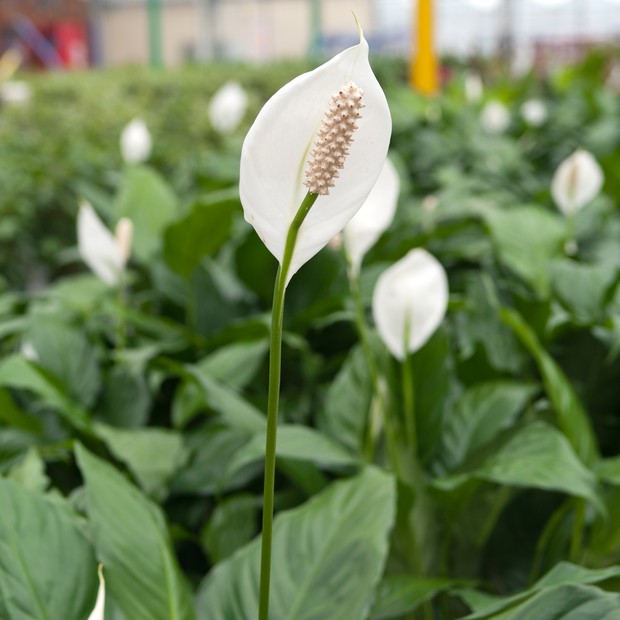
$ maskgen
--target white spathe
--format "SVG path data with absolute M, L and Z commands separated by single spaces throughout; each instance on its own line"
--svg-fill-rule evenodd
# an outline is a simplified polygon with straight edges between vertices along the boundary
M 120 146 L 122 156 L 126 164 L 137 164 L 146 161 L 150 156 L 152 148 L 152 139 L 149 131 L 144 121 L 140 118 L 133 118 L 124 128 L 120 137 Z
M 464 88 L 466 99 L 469 103 L 476 103 L 481 100 L 484 91 L 483 84 L 480 74 L 474 71 L 470 70 L 465 73 L 464 80 Z
M 510 124 L 510 112 L 506 106 L 497 100 L 490 100 L 484 107 L 481 114 L 481 124 L 485 132 L 492 134 L 500 134 L 505 132 L 508 128 Z
M 391 353 L 399 360 L 403 360 L 407 353 L 413 353 L 424 345 L 442 322 L 446 312 L 449 294 L 447 276 L 443 267 L 428 251 L 418 248 L 411 251 L 380 275 L 374 290 L 372 304 L 373 317 L 380 336 Z M 408 331 L 408 340 L 405 344 L 405 332 Z
M 0 84 L 0 101 L 5 104 L 16 105 L 23 105 L 28 103 L 32 97 L 32 88 L 27 82 L 10 80 Z
M 548 117 L 548 112 L 546 104 L 541 99 L 531 99 L 524 102 L 521 107 L 521 115 L 527 124 L 533 127 L 538 127 L 545 123 Z
M 558 166 L 553 178 L 551 186 L 551 194 L 558 208 L 566 215 L 572 215 L 581 209 L 598 195 L 602 187 L 604 179 L 602 170 L 592 154 L 582 149 L 578 149 Z
M 299 76 L 284 86 L 266 103 L 247 134 L 242 150 L 240 174 L 240 194 L 245 216 L 272 254 L 282 263 L 287 233 L 291 223 L 307 192 L 304 182 L 306 165 L 315 135 L 328 108 L 332 96 L 351 81 L 363 90 L 363 108 L 350 150 L 335 186 L 328 195 L 319 196 L 300 228 L 287 277 L 287 283 L 297 270 L 327 244 L 334 235 L 341 231 L 365 201 L 381 172 L 387 153 L 391 132 L 391 117 L 385 96 L 368 63 L 368 44 L 362 35 L 360 43 L 344 51 L 316 69 Z
M 118 284 L 131 250 L 126 245 L 128 239 L 124 238 L 120 241 L 110 232 L 99 218 L 91 205 L 84 201 L 80 206 L 79 210 L 77 227 L 78 245 L 79 252 L 82 259 L 95 274 L 108 285 L 113 286 Z M 127 228 L 127 224 L 123 224 L 123 228 Z M 131 239 L 131 231 L 128 238 Z M 127 232 L 123 233 L 127 237 Z
M 397 171 L 388 157 L 385 161 L 379 177 L 365 202 L 349 222 L 343 231 L 344 247 L 350 262 L 353 274 L 359 273 L 363 257 L 390 225 L 395 215 L 400 187 L 400 180 Z
M 223 134 L 232 133 L 238 126 L 243 119 L 247 110 L 248 100 L 247 93 L 239 83 L 231 81 L 223 85 L 213 96 L 209 104 L 208 112 L 211 124 L 218 132 Z
M 100 564 L 98 568 L 99 582 L 99 587 L 97 595 L 95 607 L 89 616 L 87 620 L 104 620 L 105 614 L 105 582 L 103 574 L 102 565 Z

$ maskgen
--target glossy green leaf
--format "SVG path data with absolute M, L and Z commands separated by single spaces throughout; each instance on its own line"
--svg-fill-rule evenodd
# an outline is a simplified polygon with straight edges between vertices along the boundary
M 126 617 L 135 620 L 192 620 L 194 615 L 191 597 L 185 579 L 178 566 L 162 512 L 110 465 L 90 453 L 78 443 L 75 450 L 78 463 L 85 481 L 88 515 L 94 542 L 98 556 L 106 568 L 106 590 L 116 601 Z
M 132 474 L 146 493 L 161 499 L 166 495 L 169 481 L 177 471 L 186 461 L 188 454 L 180 434 L 171 430 L 155 428 L 122 429 L 99 423 L 95 425 L 95 432 L 105 443 L 110 451 L 116 458 L 125 463 Z
M 471 471 L 435 480 L 433 484 L 438 488 L 449 490 L 454 489 L 472 479 L 481 479 L 504 485 L 558 491 L 586 499 L 603 511 L 602 504 L 595 475 L 584 466 L 575 453 L 565 436 L 556 429 L 543 422 L 535 422 L 521 429 L 486 458 L 482 464 Z
M 461 464 L 469 454 L 491 441 L 503 430 L 511 425 L 536 390 L 536 386 L 528 384 L 505 380 L 483 383 L 472 386 L 458 400 L 452 413 L 447 417 L 442 436 L 442 460 L 449 468 Z
M 566 224 L 560 216 L 535 206 L 522 206 L 509 209 L 492 209 L 485 214 L 485 220 L 488 226 L 500 260 L 527 283 L 540 297 L 547 298 L 550 292 L 550 281 L 549 264 L 552 258 L 561 256 L 567 233 Z
M 97 573 L 97 562 L 92 548 L 77 526 L 77 520 L 63 507 L 9 481 L 0 478 L 0 591 L 0 618 L 11 620 L 84 620 L 94 607 L 98 584 Z
M 368 614 L 373 597 L 373 592 L 381 574 L 388 550 L 388 537 L 394 518 L 395 488 L 393 478 L 374 468 L 367 468 L 359 476 L 332 484 L 328 489 L 299 508 L 279 515 L 274 524 L 270 620 L 359 620 Z M 258 609 L 260 540 L 257 539 L 214 569 L 200 586 L 197 598 L 198 617 L 202 620 L 233 620 L 256 618 Z
M 126 168 L 121 183 L 119 193 L 113 204 L 113 211 L 116 222 L 124 216 L 132 220 L 134 229 L 133 254 L 143 261 L 148 261 L 159 248 L 161 244 L 161 238 L 164 228 L 177 216 L 177 199 L 173 192 L 164 179 L 152 169 L 145 166 L 132 166 Z
M 50 481 L 45 471 L 45 464 L 35 447 L 30 447 L 22 459 L 11 468 L 7 477 L 28 490 L 42 493 L 46 491 L 50 483 Z
M 325 467 L 338 467 L 354 465 L 358 463 L 358 459 L 339 444 L 314 429 L 298 425 L 279 425 L 276 452 L 277 457 L 306 461 Z M 230 459 L 227 471 L 227 478 L 233 475 L 250 463 L 264 458 L 265 452 L 266 433 L 264 432 L 256 435 Z
M 590 464 L 597 459 L 598 449 L 596 438 L 588 417 L 571 385 L 559 366 L 547 352 L 541 344 L 532 328 L 528 325 L 520 314 L 514 310 L 502 308 L 501 312 L 502 320 L 512 329 L 535 360 L 544 383 L 545 389 L 552 404 L 558 420 L 558 425 L 568 438 L 578 455 L 586 464 Z
M 453 587 L 456 582 L 450 579 L 432 579 L 416 577 L 408 575 L 398 575 L 384 578 L 379 584 L 375 601 L 372 608 L 370 620 L 387 620 L 393 618 L 400 618 L 416 609 L 424 602 L 430 599 L 440 592 Z
M 236 192 L 224 192 L 195 202 L 190 212 L 184 217 L 168 226 L 164 235 L 164 257 L 169 266 L 176 272 L 185 277 L 189 276 L 194 268 L 198 265 L 203 257 L 215 253 L 229 237 L 232 223 L 233 214 L 241 209 L 238 196 Z

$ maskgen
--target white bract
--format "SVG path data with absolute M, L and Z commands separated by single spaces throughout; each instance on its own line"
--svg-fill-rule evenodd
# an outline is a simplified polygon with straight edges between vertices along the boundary
M 539 99 L 530 99 L 521 105 L 521 115 L 528 125 L 535 127 L 542 125 L 548 119 L 548 114 L 547 107 L 544 102 Z
M 485 131 L 490 134 L 500 134 L 506 131 L 510 123 L 510 113 L 507 107 L 499 101 L 493 100 L 487 103 L 484 107 L 481 114 L 481 123 L 484 130 Z
M 32 91 L 31 87 L 28 83 L 20 81 L 7 81 L 0 85 L 0 99 L 2 103 L 13 105 L 23 105 L 28 103 L 32 96 Z
M 403 360 L 407 353 L 413 353 L 424 345 L 442 322 L 447 308 L 449 294 L 447 276 L 441 264 L 429 253 L 423 249 L 414 249 L 389 268 L 379 277 L 373 293 L 372 308 L 374 320 L 380 336 L 391 353 L 399 360 Z
M 100 564 L 98 568 L 99 582 L 99 587 L 95 606 L 88 618 L 88 620 L 104 620 L 105 602 L 105 581 L 103 575 L 102 567 Z
M 394 217 L 398 199 L 400 183 L 398 173 L 390 160 L 386 159 L 378 179 L 365 202 L 359 210 L 348 223 L 343 231 L 344 247 L 351 264 L 351 268 L 354 274 L 358 273 L 364 256 L 390 225 Z
M 292 221 L 308 190 L 305 184 L 309 160 L 316 161 L 317 143 L 321 138 L 333 100 L 342 90 L 345 97 L 357 101 L 357 90 L 349 95 L 349 88 L 360 90 L 362 109 L 356 111 L 355 130 L 342 167 L 334 173 L 335 184 L 328 194 L 319 196 L 301 226 L 287 275 L 287 282 L 298 269 L 328 243 L 332 237 L 342 229 L 366 200 L 380 173 L 387 154 L 391 131 L 391 120 L 386 98 L 370 67 L 368 60 L 368 44 L 362 35 L 360 43 L 346 50 L 311 72 L 299 76 L 283 87 L 265 104 L 248 133 L 243 146 L 240 173 L 240 194 L 246 220 L 251 224 L 272 254 L 282 263 L 287 234 Z M 335 166 L 344 158 L 335 155 Z
M 152 141 L 150 133 L 144 121 L 139 118 L 135 118 L 126 125 L 123 130 L 120 137 L 120 145 L 122 157 L 127 164 L 135 164 L 144 162 L 150 157 L 152 146 Z
M 114 235 L 109 231 L 99 218 L 90 203 L 85 202 L 80 205 L 78 217 L 77 233 L 79 253 L 83 260 L 94 273 L 102 280 L 112 286 L 117 285 L 130 255 L 133 232 L 132 222 L 126 218 L 119 220 Z
M 464 88 L 467 101 L 471 103 L 476 103 L 482 98 L 483 92 L 483 83 L 480 74 L 474 71 L 466 71 L 464 79 Z
M 244 118 L 247 109 L 248 99 L 246 92 L 238 82 L 228 82 L 219 89 L 213 96 L 209 104 L 208 111 L 211 124 L 217 131 L 224 134 L 233 132 Z
M 604 179 L 602 170 L 593 156 L 585 150 L 579 149 L 560 164 L 553 177 L 551 188 L 551 194 L 558 208 L 566 215 L 573 215 L 598 195 L 602 187 Z

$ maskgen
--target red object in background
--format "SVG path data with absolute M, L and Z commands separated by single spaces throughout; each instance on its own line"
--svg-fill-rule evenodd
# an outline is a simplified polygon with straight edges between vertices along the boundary
M 64 67 L 67 69 L 83 69 L 88 67 L 88 52 L 87 35 L 85 27 L 80 22 L 61 21 L 51 24 L 51 38 Z

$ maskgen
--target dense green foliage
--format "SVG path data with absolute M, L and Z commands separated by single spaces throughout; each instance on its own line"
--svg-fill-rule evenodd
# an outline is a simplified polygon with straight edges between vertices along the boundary
M 447 268 L 451 292 L 449 313 L 440 329 L 411 360 L 420 466 L 409 460 L 406 440 L 398 443 L 405 468 L 396 476 L 389 464 L 381 426 L 369 451 L 367 426 L 378 406 L 356 329 L 344 259 L 327 247 L 297 273 L 287 291 L 274 538 L 272 613 L 274 619 L 354 620 L 400 618 L 540 619 L 617 618 L 620 613 L 620 242 L 620 98 L 605 84 L 609 59 L 596 56 L 543 82 L 531 76 L 497 85 L 483 96 L 501 99 L 513 113 L 508 131 L 494 136 L 480 129 L 481 103 L 466 102 L 459 74 L 435 100 L 422 99 L 402 84 L 403 63 L 385 61 L 378 66 L 395 122 L 391 153 L 403 183 L 395 222 L 363 261 L 361 293 L 367 311 L 378 274 L 414 247 L 427 247 Z M 35 78 L 32 104 L 0 109 L 0 261 L 6 281 L 0 304 L 0 617 L 9 620 L 57 618 L 83 620 L 94 605 L 99 561 L 106 575 L 108 620 L 251 620 L 256 614 L 267 372 L 269 314 L 276 262 L 243 219 L 237 191 L 239 153 L 244 132 L 268 95 L 305 67 L 208 67 L 158 74 L 134 71 Z M 134 252 L 122 294 L 90 275 L 74 250 L 78 197 L 87 197 L 110 226 L 124 215 L 137 222 Z M 579 146 L 592 152 L 606 173 L 603 192 L 574 218 L 575 254 L 566 254 L 569 224 L 552 202 L 549 189 L 555 167 Z M 234 136 L 217 136 L 205 115 L 210 95 L 233 74 L 249 90 L 250 110 Z M 148 122 L 155 149 L 149 165 L 123 166 L 117 140 L 124 124 L 138 113 Z M 401 370 L 372 329 L 371 342 L 395 425 L 405 428 Z M 520 105 L 534 95 L 545 100 L 550 116 L 540 127 L 530 127 L 519 114 Z

